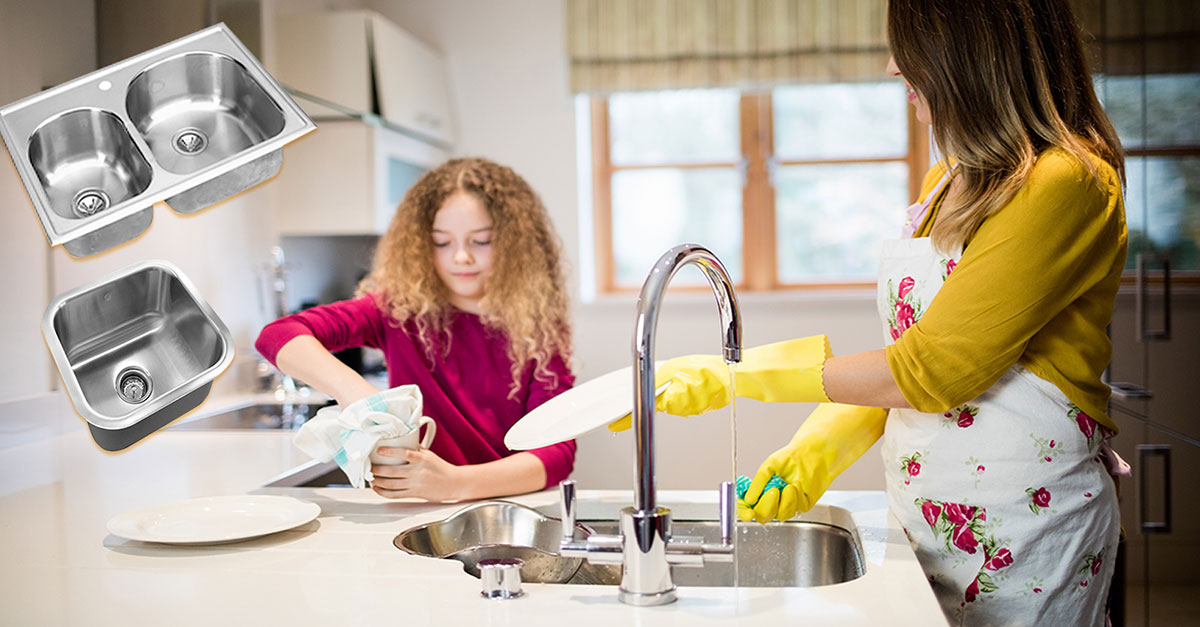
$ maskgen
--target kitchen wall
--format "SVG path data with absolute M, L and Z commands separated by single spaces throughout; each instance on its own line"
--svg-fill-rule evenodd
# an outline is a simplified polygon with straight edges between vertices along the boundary
M 263 0 L 272 12 L 370 7 L 446 54 L 459 129 L 457 154 L 485 156 L 515 167 L 540 192 L 564 241 L 572 271 L 571 292 L 578 295 L 581 242 L 589 236 L 580 223 L 576 159 L 575 99 L 567 91 L 563 6 L 559 0 L 527 0 L 499 3 L 464 0 L 362 0 Z M 56 294 L 145 258 L 166 258 L 181 267 L 234 333 L 239 362 L 216 382 L 215 393 L 234 388 L 253 357 L 252 340 L 264 321 L 257 274 L 278 236 L 271 210 L 273 191 L 270 182 L 195 216 L 182 217 L 160 206 L 148 234 L 111 252 L 81 261 L 49 248 L 13 169 L 0 167 L 0 225 L 11 240 L 0 252 L 2 267 L 21 269 L 0 276 L 5 305 L 0 311 L 0 342 L 7 358 L 0 360 L 0 400 L 48 392 L 58 380 L 41 339 L 39 324 L 46 303 Z M 0 21 L 0 44 L 3 58 L 22 61 L 0 64 L 0 101 L 7 103 L 96 68 L 95 4 L 89 0 L 49 0 L 32 5 L 4 0 Z M 829 334 L 838 353 L 877 348 L 881 343 L 871 294 L 837 292 L 820 294 L 741 295 L 748 346 L 822 331 Z M 686 420 L 664 418 L 659 427 L 659 482 L 663 488 L 708 488 L 729 475 L 730 431 L 726 412 Z M 627 294 L 585 303 L 575 296 L 576 372 L 580 382 L 629 364 L 635 295 Z M 718 351 L 718 330 L 711 295 L 675 292 L 668 297 L 659 328 L 659 356 Z M 749 475 L 768 453 L 785 443 L 811 405 L 766 405 L 744 400 L 738 407 L 738 471 Z M 581 438 L 576 476 L 585 488 L 628 488 L 632 475 L 632 435 L 603 432 Z M 882 488 L 881 470 L 877 452 L 871 452 L 834 487 Z
M 0 233 L 4 234 L 5 242 L 0 250 L 0 334 L 0 401 L 44 395 L 58 377 L 42 340 L 40 325 L 44 308 L 53 294 L 48 283 L 49 251 L 47 241 L 14 167 L 5 150 L 0 160 Z M 96 53 L 94 1 L 90 0 L 48 0 L 36 2 L 0 0 L 0 95 L 1 106 L 95 69 Z
M 576 163 L 575 102 L 567 88 L 563 3 L 559 0 L 527 0 L 507 2 L 378 0 L 365 3 L 446 55 L 459 127 L 458 155 L 482 155 L 512 166 L 537 189 L 551 212 L 573 267 L 572 293 L 578 295 L 581 241 Z M 829 334 L 836 352 L 845 353 L 878 348 L 883 344 L 871 293 L 837 293 L 769 295 L 741 294 L 747 346 L 821 332 Z M 685 421 L 667 417 L 658 426 L 658 479 L 662 488 L 710 488 L 729 475 L 730 433 L 728 413 L 717 412 Z M 630 363 L 635 295 L 603 296 L 598 302 L 582 303 L 576 295 L 574 307 L 577 376 L 581 382 Z M 719 350 L 717 316 L 711 295 L 690 292 L 670 295 L 659 322 L 659 357 Z M 750 475 L 766 455 L 786 442 L 812 405 L 769 405 L 742 400 L 738 406 L 738 472 Z M 632 481 L 633 446 L 631 434 L 610 435 L 606 431 L 581 438 L 575 474 L 583 488 L 629 488 Z M 833 486 L 847 489 L 882 489 L 882 468 L 876 448 Z

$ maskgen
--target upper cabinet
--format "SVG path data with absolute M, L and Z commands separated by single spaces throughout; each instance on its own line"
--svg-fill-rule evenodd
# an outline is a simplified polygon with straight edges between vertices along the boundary
M 408 33 L 377 15 L 371 14 L 370 19 L 374 56 L 373 70 L 381 115 L 388 121 L 449 144 L 455 140 L 444 57 Z
M 314 120 L 345 117 L 345 112 L 371 113 L 415 136 L 443 146 L 452 145 L 455 139 L 454 119 L 451 110 L 445 62 L 441 54 L 373 11 L 355 10 L 281 16 L 275 21 L 273 67 L 268 68 L 278 81 L 302 94 L 298 99 Z M 325 104 L 304 98 L 303 94 L 314 96 Z

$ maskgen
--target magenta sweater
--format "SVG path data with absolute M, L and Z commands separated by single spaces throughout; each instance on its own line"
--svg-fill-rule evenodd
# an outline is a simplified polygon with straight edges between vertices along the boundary
M 423 394 L 425 414 L 437 421 L 437 433 L 430 450 L 454 465 L 478 464 L 493 461 L 514 454 L 502 444 L 505 434 L 522 415 L 572 386 L 575 378 L 563 360 L 556 355 L 548 367 L 558 377 L 551 381 L 533 380 L 532 363 L 526 366 L 518 392 L 511 400 L 508 396 L 512 379 L 505 337 L 498 331 L 485 327 L 477 314 L 456 311 L 450 326 L 452 338 L 450 352 L 431 365 L 418 341 L 415 326 L 410 320 L 399 324 L 377 306 L 372 295 L 320 306 L 276 320 L 262 330 L 255 345 L 259 353 L 274 364 L 278 351 L 292 338 L 303 334 L 312 335 L 331 353 L 358 345 L 380 349 L 385 355 L 390 387 L 415 383 Z M 529 451 L 543 462 L 549 487 L 556 484 L 572 472 L 576 445 L 573 440 Z

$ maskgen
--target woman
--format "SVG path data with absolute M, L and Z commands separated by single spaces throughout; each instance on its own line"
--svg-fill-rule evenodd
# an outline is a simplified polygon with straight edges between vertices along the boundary
M 920 201 L 910 208 L 906 238 L 885 243 L 881 257 L 878 300 L 888 346 L 881 350 L 833 358 L 821 338 L 808 338 L 748 350 L 737 374 L 736 394 L 769 401 L 836 401 L 819 407 L 791 441 L 764 462 L 744 498 L 743 515 L 765 520 L 809 508 L 834 478 L 882 434 L 889 507 L 902 523 L 946 615 L 955 624 L 1102 624 L 1120 525 L 1114 484 L 1099 461 L 1102 442 L 1116 431 L 1105 410 L 1110 390 L 1100 380 L 1112 350 L 1106 332 L 1125 259 L 1126 237 L 1122 197 L 1123 155 L 1117 136 L 1096 99 L 1082 53 L 1078 28 L 1065 0 L 889 0 L 888 31 L 893 57 L 887 71 L 905 80 L 918 120 L 931 125 L 936 143 L 948 159 L 927 174 Z M 657 406 L 668 413 L 688 415 L 723 406 L 731 395 L 719 358 L 696 356 L 669 361 L 658 373 L 658 383 L 673 382 Z M 789 482 L 783 490 L 762 491 L 774 474 Z
M 358 298 L 310 309 L 275 321 L 262 330 L 255 347 L 281 370 L 332 396 L 343 407 L 379 391 L 329 353 L 353 346 L 369 346 L 384 351 L 390 386 L 417 384 L 424 398 L 424 413 L 437 422 L 437 436 L 428 450 L 379 447 L 379 454 L 403 458 L 405 465 L 372 465 L 374 491 L 389 498 L 414 497 L 439 501 L 474 499 L 536 491 L 557 483 L 571 474 L 575 451 L 574 441 L 514 454 L 503 445 L 504 434 L 523 414 L 570 387 L 570 333 L 559 243 L 544 205 L 531 187 L 510 168 L 482 159 L 454 159 L 427 173 L 407 192 L 377 249 L 373 269 L 360 286 Z

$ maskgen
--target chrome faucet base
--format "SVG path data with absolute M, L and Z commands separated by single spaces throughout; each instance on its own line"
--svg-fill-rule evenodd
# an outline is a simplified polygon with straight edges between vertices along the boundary
M 646 593 L 632 592 L 622 588 L 619 590 L 618 599 L 623 603 L 636 606 L 654 606 L 670 604 L 677 600 L 677 595 L 676 590 L 673 586 L 671 589 L 664 592 L 654 593 Z
M 669 603 L 675 599 L 673 582 L 668 561 L 668 546 L 671 536 L 671 520 L 670 509 L 658 508 L 652 512 L 643 512 L 627 506 L 620 511 L 620 531 L 623 538 L 623 563 L 621 587 L 622 601 L 626 598 L 636 599 L 636 605 L 653 605 Z

